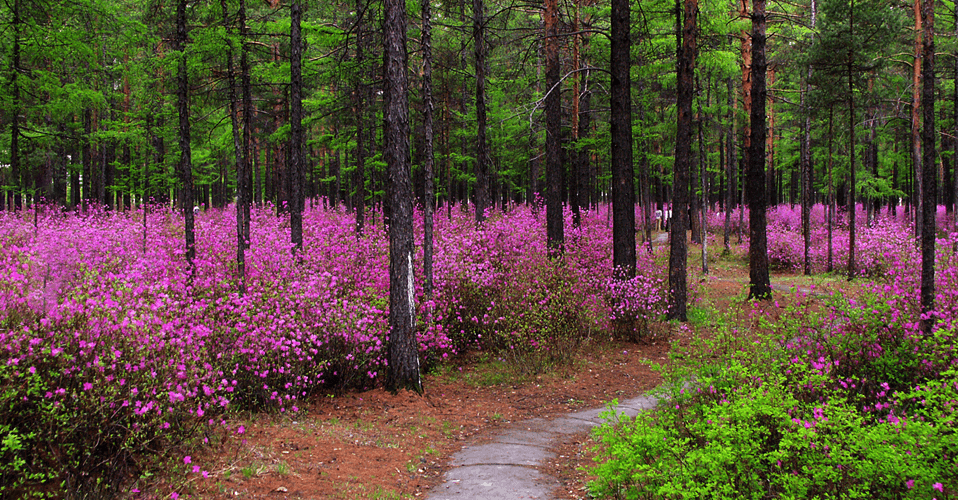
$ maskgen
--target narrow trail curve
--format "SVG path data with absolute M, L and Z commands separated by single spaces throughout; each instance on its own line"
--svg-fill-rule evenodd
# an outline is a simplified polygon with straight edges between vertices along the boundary
M 549 450 L 565 436 L 586 432 L 604 421 L 598 416 L 609 408 L 601 407 L 572 413 L 550 420 L 538 418 L 517 422 L 499 431 L 483 444 L 467 445 L 452 456 L 452 468 L 444 474 L 444 482 L 436 487 L 425 497 L 431 500 L 499 500 L 528 499 L 551 500 L 553 491 L 561 485 L 556 478 L 541 472 L 536 468 L 544 466 L 557 456 Z M 649 396 L 640 396 L 620 402 L 615 408 L 617 412 L 632 416 L 654 407 L 657 400 Z

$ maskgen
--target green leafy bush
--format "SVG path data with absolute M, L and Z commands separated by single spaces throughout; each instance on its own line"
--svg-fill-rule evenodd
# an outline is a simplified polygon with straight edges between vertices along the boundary
M 929 338 L 906 334 L 903 327 L 884 321 L 883 309 L 871 299 L 857 302 L 837 298 L 823 309 L 801 306 L 786 309 L 773 323 L 753 317 L 730 321 L 711 338 L 697 343 L 689 354 L 677 359 L 661 392 L 663 399 L 657 409 L 632 419 L 608 413 L 609 422 L 596 431 L 598 458 L 591 492 L 605 498 L 703 498 L 754 499 L 777 498 L 946 498 L 958 489 L 958 437 L 954 413 L 958 402 L 958 379 L 954 370 L 938 372 L 928 366 L 946 366 L 947 349 L 938 342 L 953 337 L 946 329 Z

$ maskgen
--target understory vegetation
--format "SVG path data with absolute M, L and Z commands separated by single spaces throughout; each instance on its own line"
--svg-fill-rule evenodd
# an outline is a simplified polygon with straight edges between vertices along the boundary
M 917 290 L 919 260 L 908 224 L 887 215 L 862 228 L 861 280 L 841 286 L 842 291 L 824 294 L 813 287 L 782 293 L 774 303 L 737 301 L 727 311 L 704 307 L 710 326 L 688 350 L 673 352 L 671 363 L 662 372 L 667 381 L 658 391 L 662 399 L 656 410 L 630 418 L 609 412 L 607 424 L 596 430 L 598 454 L 591 491 L 600 498 L 659 499 L 685 498 L 742 499 L 884 498 L 951 499 L 958 490 L 958 423 L 958 358 L 955 353 L 957 288 L 953 234 L 938 240 L 936 326 L 931 335 L 921 333 Z M 802 236 L 794 231 L 794 213 L 781 207 L 770 214 L 769 244 L 782 268 L 795 270 L 802 262 Z M 814 238 L 818 269 L 823 267 L 825 238 Z M 847 235 L 835 239 L 835 256 L 847 251 Z
M 0 498 L 120 495 L 149 484 L 151 474 L 170 468 L 203 475 L 202 466 L 189 463 L 191 450 L 240 431 L 229 426 L 230 411 L 295 412 L 311 394 L 367 389 L 382 383 L 387 355 L 388 309 L 388 238 L 381 224 L 368 224 L 364 236 L 356 238 L 352 213 L 317 208 L 306 212 L 304 250 L 298 263 L 291 255 L 287 225 L 268 207 L 254 210 L 245 295 L 240 293 L 234 266 L 235 211 L 214 209 L 198 215 L 195 268 L 188 268 L 181 252 L 182 217 L 165 207 L 133 212 L 95 211 L 82 215 L 41 207 L 39 212 L 0 212 Z M 427 371 L 477 349 L 505 362 L 521 374 L 535 375 L 574 358 L 580 345 L 608 338 L 610 305 L 626 303 L 630 293 L 660 298 L 663 269 L 652 257 L 642 257 L 641 276 L 626 289 L 610 287 L 611 241 L 604 210 L 586 215 L 580 228 L 570 228 L 565 259 L 550 261 L 540 236 L 545 214 L 524 207 L 493 215 L 478 228 L 470 213 L 454 209 L 451 218 L 436 218 L 435 296 L 418 298 L 420 360 Z M 634 301 L 616 314 L 641 318 L 658 316 L 660 304 Z
M 182 217 L 165 207 L 129 212 L 94 210 L 81 215 L 48 208 L 0 215 L 0 498 L 131 496 L 140 489 L 156 491 L 156 477 L 177 470 L 188 476 L 209 473 L 190 458 L 198 449 L 245 432 L 231 417 L 238 412 L 297 412 L 310 396 L 377 387 L 384 377 L 388 323 L 387 237 L 379 221 L 357 239 L 351 213 L 317 208 L 306 211 L 304 248 L 300 262 L 291 256 L 287 225 L 268 206 L 253 212 L 245 294 L 241 294 L 234 267 L 235 211 L 215 209 L 198 214 L 195 267 L 186 266 L 181 243 Z M 711 310 L 696 301 L 691 317 L 708 325 L 692 349 L 676 353 L 662 393 L 670 399 L 656 411 L 631 420 L 618 417 L 601 432 L 603 460 L 594 493 L 627 498 L 729 497 L 776 498 L 877 497 L 945 498 L 956 489 L 954 407 L 958 390 L 954 348 L 958 287 L 951 238 L 939 241 L 938 328 L 931 338 L 918 333 L 916 256 L 906 218 L 886 215 L 860 227 L 859 278 L 846 294 L 781 296 L 782 306 L 740 303 L 728 310 Z M 543 235 L 544 213 L 521 205 L 476 225 L 470 213 L 456 208 L 436 221 L 435 295 L 417 297 L 420 357 L 425 369 L 454 366 L 477 351 L 523 375 L 535 375 L 572 361 L 584 345 L 605 342 L 613 335 L 641 342 L 667 340 L 665 256 L 638 243 L 638 277 L 625 283 L 611 282 L 611 231 L 606 206 L 583 214 L 581 227 L 574 228 L 568 213 L 566 252 L 562 260 L 549 260 Z M 794 236 L 797 209 L 772 210 L 769 239 L 786 271 L 802 259 L 801 239 Z M 840 220 L 834 229 L 834 256 L 838 260 L 848 231 Z M 728 259 L 743 261 L 748 242 L 733 239 Z M 815 239 L 816 273 L 826 264 L 825 240 Z

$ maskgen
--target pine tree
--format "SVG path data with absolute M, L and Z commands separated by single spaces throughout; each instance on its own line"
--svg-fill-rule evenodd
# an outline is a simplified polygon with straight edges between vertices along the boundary
M 389 293 L 389 363 L 385 388 L 393 393 L 401 389 L 423 393 L 419 364 L 414 297 L 413 260 L 414 241 L 413 234 L 413 195 L 410 178 L 407 53 L 406 38 L 406 12 L 404 0 L 384 0 L 384 46 L 385 50 L 384 109 L 384 155 L 388 170 L 387 185 L 387 202 L 390 206 L 389 238 L 390 242 Z
M 632 167 L 632 126 L 630 92 L 630 19 L 631 13 L 628 0 L 612 0 L 611 23 L 611 62 L 610 105 L 611 147 L 610 154 L 612 173 L 613 262 L 613 276 L 620 280 L 627 280 L 635 277 L 636 272 L 634 194 L 634 175 Z

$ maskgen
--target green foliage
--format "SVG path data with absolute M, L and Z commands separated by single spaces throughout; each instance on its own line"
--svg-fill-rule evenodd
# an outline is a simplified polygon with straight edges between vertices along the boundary
M 928 366 L 946 366 L 954 359 L 940 350 L 951 342 L 953 332 L 942 330 L 939 337 L 907 342 L 903 335 L 896 347 L 891 307 L 867 293 L 862 303 L 836 296 L 824 307 L 798 306 L 786 308 L 780 319 L 770 322 L 757 314 L 723 325 L 713 338 L 701 340 L 668 371 L 659 407 L 633 419 L 607 412 L 608 423 L 597 430 L 597 479 L 590 484 L 594 494 L 608 498 L 910 498 L 930 499 L 958 487 L 958 473 L 952 464 L 958 450 L 955 415 L 958 378 L 952 369 L 930 377 Z M 888 346 L 882 355 L 868 355 L 874 345 Z

